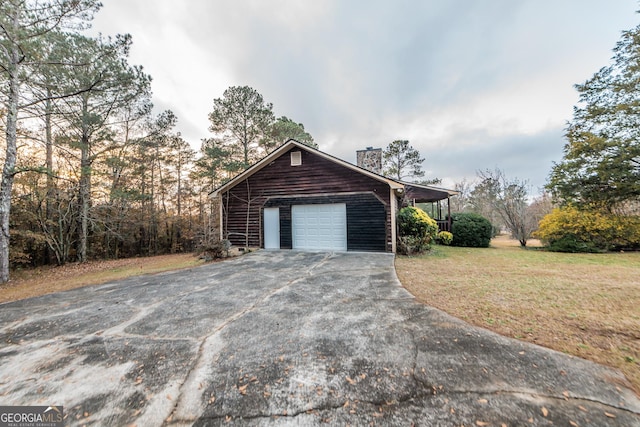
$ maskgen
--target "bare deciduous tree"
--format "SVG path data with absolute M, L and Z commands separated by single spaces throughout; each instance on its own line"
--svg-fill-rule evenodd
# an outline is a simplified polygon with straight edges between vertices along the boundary
M 522 181 L 517 178 L 511 179 L 507 178 L 503 171 L 497 168 L 494 171 L 488 170 L 478 172 L 478 175 L 482 182 L 478 185 L 483 185 L 491 189 L 491 197 L 489 201 L 502 220 L 503 224 L 510 232 L 511 236 L 519 241 L 521 246 L 525 247 L 532 233 L 537 227 L 537 221 L 533 214 L 528 201 L 530 185 L 527 181 Z
M 458 192 L 457 196 L 450 200 L 452 212 L 466 212 L 469 208 L 469 198 L 474 186 L 473 182 L 469 182 L 466 178 L 461 181 L 454 184 L 454 190 Z

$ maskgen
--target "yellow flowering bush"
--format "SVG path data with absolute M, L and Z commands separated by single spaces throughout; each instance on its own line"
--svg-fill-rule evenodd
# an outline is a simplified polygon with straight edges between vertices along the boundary
M 442 231 L 438 233 L 436 237 L 438 242 L 443 245 L 447 245 L 445 246 L 451 245 L 451 244 L 453 240 L 453 234 L 449 232 L 445 231 Z
M 410 206 L 401 209 L 397 214 L 399 236 L 397 240 L 399 253 L 407 255 L 422 253 L 430 249 L 430 243 L 435 238 L 438 231 L 438 227 L 437 222 L 428 216 L 424 211 L 419 208 Z
M 562 252 L 591 252 L 616 249 L 640 249 L 640 217 L 615 215 L 597 211 L 581 210 L 571 206 L 557 208 L 547 215 L 540 221 L 538 229 L 533 236 L 539 238 L 549 249 Z

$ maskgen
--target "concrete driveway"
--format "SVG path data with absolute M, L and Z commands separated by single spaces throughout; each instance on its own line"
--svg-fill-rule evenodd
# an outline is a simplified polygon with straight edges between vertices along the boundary
M 474 328 L 435 309 L 420 304 L 397 282 L 391 254 L 271 252 L 259 251 L 234 260 L 173 273 L 147 276 L 0 305 L 0 405 L 63 405 L 70 425 L 270 425 L 368 425 L 499 426 L 503 425 L 614 426 L 640 426 L 640 400 L 625 385 L 618 371 Z

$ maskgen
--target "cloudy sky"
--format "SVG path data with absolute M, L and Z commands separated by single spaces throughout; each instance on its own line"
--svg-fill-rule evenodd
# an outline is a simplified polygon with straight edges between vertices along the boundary
M 638 0 L 158 0 L 103 0 L 104 6 L 94 22 L 93 29 L 107 35 L 131 33 L 134 43 L 129 62 L 143 66 L 153 78 L 154 103 L 158 111 L 170 109 L 179 117 L 178 131 L 198 150 L 202 138 L 209 137 L 207 117 L 214 103 L 229 86 L 246 85 L 253 87 L 274 105 L 274 112 L 304 124 L 323 151 L 355 163 L 355 151 L 370 146 L 383 148 L 395 139 L 407 139 L 421 152 L 428 178 L 439 177 L 448 188 L 464 178 L 474 180 L 477 170 L 499 167 L 510 177 L 529 180 L 535 189 L 545 183 L 553 161 L 561 160 L 564 128 L 578 97 L 572 85 L 582 82 L 608 63 L 621 32 L 640 24 Z

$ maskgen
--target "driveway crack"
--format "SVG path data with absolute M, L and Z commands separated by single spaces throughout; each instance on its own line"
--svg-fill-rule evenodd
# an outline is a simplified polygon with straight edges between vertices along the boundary
M 347 406 L 343 403 L 337 403 L 333 404 L 323 404 L 300 410 L 293 412 L 289 412 L 285 410 L 280 412 L 265 413 L 261 413 L 250 415 L 224 414 L 214 415 L 205 418 L 208 420 L 225 420 L 229 421 L 238 420 L 254 420 L 261 419 L 284 418 L 292 419 L 304 415 L 321 415 L 320 412 L 333 411 L 337 411 L 342 409 L 346 410 Z M 422 393 L 414 392 L 397 399 L 390 399 L 378 401 L 372 401 L 360 399 L 348 399 L 347 402 L 352 402 L 357 405 L 368 405 L 380 411 L 393 406 L 415 401 L 425 395 Z M 177 421 L 194 421 L 192 420 L 174 420 Z M 348 406 L 350 408 L 353 406 Z
M 456 390 L 444 389 L 440 393 L 450 395 L 466 395 L 489 396 L 507 395 L 516 396 L 527 396 L 534 399 L 538 398 L 558 401 L 569 402 L 573 401 L 593 404 L 607 408 L 611 408 L 636 415 L 640 415 L 640 412 L 624 406 L 607 403 L 600 400 L 592 399 L 586 397 L 568 396 L 570 397 L 539 393 L 535 393 L 527 390 L 512 390 L 500 389 L 483 391 L 467 390 Z
M 328 253 L 320 260 L 307 268 L 300 277 L 291 280 L 280 286 L 271 289 L 259 296 L 254 303 L 232 315 L 214 329 L 212 333 L 204 337 L 200 343 L 195 361 L 185 376 L 185 381 L 180 385 L 177 397 L 171 410 L 167 415 L 166 419 L 189 419 L 195 413 L 202 414 L 206 408 L 206 404 L 201 392 L 201 384 L 205 382 L 219 353 L 224 347 L 224 343 L 220 336 L 224 329 L 254 310 L 275 294 L 304 280 L 311 275 L 314 269 L 319 267 L 328 261 L 334 254 Z

